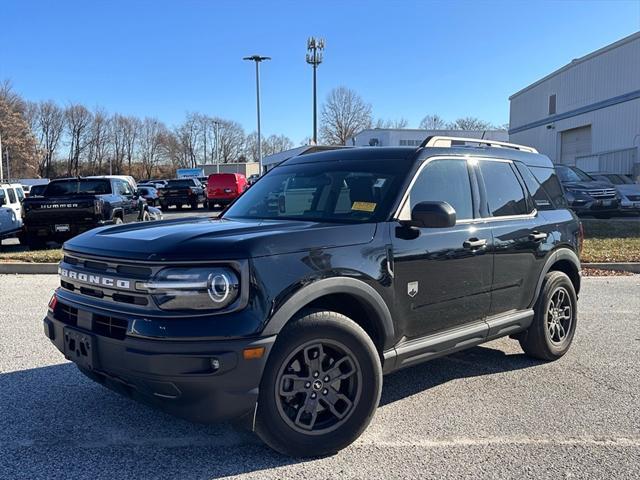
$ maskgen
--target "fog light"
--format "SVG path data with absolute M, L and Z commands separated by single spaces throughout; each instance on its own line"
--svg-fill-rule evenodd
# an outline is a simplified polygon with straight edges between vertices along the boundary
M 211 358 L 210 362 L 212 370 L 215 372 L 220 369 L 221 365 L 221 363 L 219 359 L 217 358 Z

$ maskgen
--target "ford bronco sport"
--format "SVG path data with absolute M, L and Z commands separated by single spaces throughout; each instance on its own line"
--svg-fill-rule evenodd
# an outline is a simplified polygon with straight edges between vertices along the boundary
M 581 277 L 578 254 L 582 239 L 580 223 L 567 207 L 551 161 L 533 149 L 512 144 L 472 140 L 458 147 L 459 139 L 432 136 L 419 148 L 347 148 L 292 157 L 266 174 L 218 218 L 195 218 L 97 228 L 66 242 L 59 270 L 61 283 L 50 302 L 44 325 L 47 337 L 90 378 L 110 388 L 188 419 L 204 422 L 243 417 L 274 450 L 295 456 L 327 455 L 348 446 L 365 430 L 378 406 L 384 374 L 504 336 L 515 338 L 528 355 L 552 362 L 568 351 L 576 330 L 577 300 Z

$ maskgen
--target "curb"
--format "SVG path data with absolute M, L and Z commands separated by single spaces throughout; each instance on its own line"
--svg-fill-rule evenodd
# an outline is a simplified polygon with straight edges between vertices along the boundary
M 58 268 L 58 263 L 32 263 L 22 262 L 4 263 L 0 262 L 0 274 L 57 274 Z
M 620 271 L 632 273 L 640 274 L 640 262 L 613 262 L 611 263 L 582 263 L 582 268 L 589 268 L 607 270 Z

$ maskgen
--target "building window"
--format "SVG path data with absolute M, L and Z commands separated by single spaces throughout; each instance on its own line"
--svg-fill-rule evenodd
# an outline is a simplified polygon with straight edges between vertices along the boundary
M 549 96 L 549 100 L 548 109 L 549 115 L 552 115 L 556 113 L 556 94 L 553 94 Z

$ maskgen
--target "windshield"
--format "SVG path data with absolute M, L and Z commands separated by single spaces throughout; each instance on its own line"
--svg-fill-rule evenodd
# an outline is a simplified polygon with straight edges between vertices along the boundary
M 382 220 L 388 215 L 390 208 L 399 192 L 402 181 L 405 177 L 410 164 L 391 160 L 374 160 L 372 161 L 337 161 L 287 165 L 274 168 L 234 203 L 225 214 L 224 218 L 279 219 L 355 223 Z
M 627 177 L 623 175 L 611 174 L 605 176 L 610 180 L 610 182 L 616 185 L 633 184 L 633 182 Z
M 44 196 L 50 197 L 54 196 L 77 195 L 85 194 L 92 195 L 96 195 L 111 194 L 111 184 L 109 179 L 72 179 L 70 180 L 58 181 L 52 182 L 48 184 L 44 193 Z
M 587 174 L 581 170 L 575 167 L 560 166 L 556 166 L 556 170 L 561 181 L 567 183 L 586 181 L 594 181 L 594 179 Z

